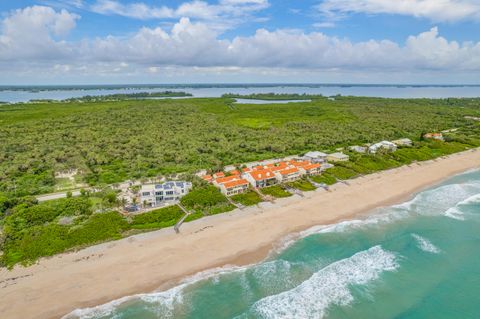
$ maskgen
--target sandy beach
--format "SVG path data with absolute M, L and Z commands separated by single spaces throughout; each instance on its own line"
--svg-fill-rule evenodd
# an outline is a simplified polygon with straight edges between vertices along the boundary
M 475 149 L 432 161 L 415 164 L 354 179 L 347 184 L 336 184 L 329 192 L 322 190 L 306 193 L 304 198 L 297 196 L 231 213 L 208 217 L 183 225 L 180 234 L 176 234 L 171 228 L 139 235 L 42 260 L 29 268 L 17 267 L 11 271 L 0 269 L 0 319 L 59 318 L 75 309 L 94 306 L 128 295 L 150 292 L 172 286 L 183 278 L 203 270 L 226 265 L 243 265 L 260 261 L 287 236 L 316 225 L 331 224 L 339 221 L 363 216 L 375 208 L 402 202 L 417 192 L 461 172 L 480 167 L 480 149 Z

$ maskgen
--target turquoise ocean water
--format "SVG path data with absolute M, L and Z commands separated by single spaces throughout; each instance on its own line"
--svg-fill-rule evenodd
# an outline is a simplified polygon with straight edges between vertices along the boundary
M 128 297 L 90 309 L 78 309 L 67 317 L 124 319 L 181 318 L 380 318 L 480 318 L 480 171 L 473 171 L 454 177 L 443 183 L 418 194 L 411 200 L 402 204 L 380 209 L 367 219 L 344 222 L 334 225 L 314 227 L 293 240 L 286 239 L 283 248 L 261 263 L 252 266 L 217 269 L 200 274 L 167 291 Z

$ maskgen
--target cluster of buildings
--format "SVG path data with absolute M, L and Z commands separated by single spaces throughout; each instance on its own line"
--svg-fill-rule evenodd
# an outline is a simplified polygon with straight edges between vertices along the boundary
M 413 141 L 407 138 L 397 139 L 399 140 L 389 141 L 385 140 L 374 144 L 367 144 L 364 146 L 349 146 L 349 150 L 359 153 L 366 153 L 375 154 L 382 150 L 390 152 L 394 152 L 400 147 L 409 147 L 413 145 Z
M 219 172 L 212 175 L 207 175 L 201 176 L 204 180 L 218 187 L 225 196 L 230 196 L 246 192 L 250 186 L 257 188 L 262 188 L 279 184 L 296 181 L 304 176 L 311 176 L 320 174 L 324 170 L 334 165 L 326 163 L 326 159 L 322 152 L 311 152 L 302 159 L 295 159 L 275 161 L 267 163 L 253 165 L 244 167 L 240 170 L 236 169 L 227 172 L 227 177 L 224 172 Z
M 224 195 L 231 196 L 246 192 L 250 187 L 261 188 L 295 181 L 305 176 L 318 175 L 323 171 L 334 166 L 330 163 L 349 161 L 349 156 L 339 151 L 329 154 L 317 151 L 307 152 L 303 157 L 293 156 L 287 158 L 248 163 L 240 170 L 231 165 L 224 168 L 227 173 L 220 172 L 210 175 L 203 173 L 199 174 L 203 179 L 219 188 Z M 154 184 L 142 185 L 140 191 L 140 202 L 145 207 L 155 207 L 164 206 L 176 203 L 192 189 L 192 183 L 183 181 L 167 182 L 161 184 Z M 406 137 L 392 141 L 383 141 L 373 144 L 367 144 L 363 146 L 349 146 L 349 150 L 354 152 L 375 154 L 381 150 L 392 152 L 396 151 L 398 147 L 413 146 L 412 141 Z M 424 138 L 443 139 L 442 133 L 429 133 L 424 135 Z

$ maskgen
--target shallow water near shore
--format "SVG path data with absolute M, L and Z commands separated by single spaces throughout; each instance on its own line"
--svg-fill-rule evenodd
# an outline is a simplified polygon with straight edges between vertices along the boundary
M 332 225 L 315 227 L 300 233 L 296 239 L 285 243 L 283 248 L 261 263 L 244 267 L 228 267 L 199 274 L 166 291 L 128 297 L 94 308 L 76 310 L 67 318 L 114 318 L 118 319 L 185 318 L 445 318 L 480 318 L 480 185 L 480 171 L 472 171 L 452 178 L 418 194 L 411 200 L 402 204 L 380 209 L 366 219 L 347 221 Z

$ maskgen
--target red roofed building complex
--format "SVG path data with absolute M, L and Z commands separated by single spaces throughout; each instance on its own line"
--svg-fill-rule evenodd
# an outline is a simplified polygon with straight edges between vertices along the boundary
M 300 167 L 300 169 L 299 169 L 303 176 L 304 175 L 309 175 L 307 176 L 317 175 L 321 173 L 322 169 L 322 165 L 317 163 L 313 163 L 315 164 L 311 164 Z
M 239 178 L 220 184 L 219 185 L 220 189 L 223 194 L 227 196 L 231 196 L 243 193 L 247 191 L 249 187 L 249 183 L 246 179 Z
M 275 174 L 269 169 L 255 169 L 245 174 L 245 179 L 249 181 L 252 186 L 257 188 L 261 188 L 278 184 L 278 180 Z
M 297 180 L 301 177 L 301 173 L 297 167 L 288 167 L 281 170 L 276 171 L 275 174 L 277 178 L 280 182 L 291 182 Z

